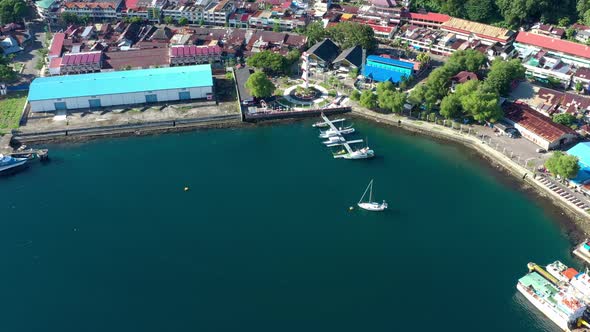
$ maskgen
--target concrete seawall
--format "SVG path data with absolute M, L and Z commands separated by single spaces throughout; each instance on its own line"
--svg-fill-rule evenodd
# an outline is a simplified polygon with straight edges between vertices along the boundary
M 162 132 L 167 132 L 188 130 L 196 128 L 221 127 L 234 126 L 242 122 L 239 114 L 233 114 L 198 118 L 169 120 L 117 125 L 75 128 L 66 128 L 58 130 L 29 132 L 13 131 L 13 141 L 20 143 L 31 143 L 51 141 L 62 141 L 98 137 L 118 136 L 141 135 Z
M 450 128 L 429 124 L 422 122 L 418 124 L 409 119 L 402 119 L 401 123 L 385 114 L 381 114 L 358 108 L 353 108 L 353 114 L 379 123 L 383 123 L 391 126 L 429 136 L 453 141 L 461 144 L 474 150 L 494 165 L 499 165 L 521 181 L 532 188 L 539 194 L 550 199 L 557 206 L 564 210 L 574 221 L 578 229 L 583 232 L 586 236 L 590 235 L 590 214 L 576 206 L 545 186 L 537 180 L 533 178 L 531 171 L 523 167 L 512 160 L 507 156 L 497 151 L 476 137 L 464 133 L 460 133 Z M 524 177 L 525 173 L 531 176 Z M 584 237 L 577 235 L 580 238 Z

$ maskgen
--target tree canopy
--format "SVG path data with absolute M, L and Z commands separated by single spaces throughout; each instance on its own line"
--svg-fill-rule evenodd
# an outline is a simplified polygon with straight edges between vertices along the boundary
M 377 48 L 377 41 L 375 38 L 373 29 L 370 26 L 353 22 L 341 22 L 331 27 L 326 30 L 329 37 L 339 44 L 342 49 L 343 49 L 358 45 L 370 52 Z
M 407 97 L 405 93 L 396 90 L 394 85 L 389 81 L 381 83 L 377 84 L 377 101 L 379 108 L 388 111 L 396 113 L 401 113 Z
M 427 10 L 444 13 L 453 16 L 486 23 L 493 23 L 505 26 L 510 26 L 514 27 L 519 24 L 525 22 L 533 22 L 541 20 L 545 23 L 557 23 L 565 18 L 574 18 L 573 14 L 577 13 L 578 18 L 582 18 L 585 12 L 590 9 L 590 0 L 414 0 L 411 4 L 413 11 L 415 11 L 423 8 Z
M 551 157 L 545 162 L 545 167 L 555 176 L 559 175 L 560 177 L 569 179 L 574 178 L 578 174 L 580 167 L 578 163 L 578 158 L 574 156 L 568 155 L 560 151 L 555 151 Z
M 17 75 L 13 68 L 9 66 L 10 60 L 10 58 L 1 54 L 0 55 L 0 82 L 4 83 L 9 82 L 15 80 Z
M 486 88 L 496 92 L 501 95 L 507 95 L 510 91 L 510 85 L 513 80 L 518 79 L 523 79 L 525 76 L 525 69 L 519 60 L 515 59 L 508 61 L 498 59 L 493 61 L 489 72 L 485 80 Z
M 569 127 L 577 121 L 575 120 L 577 120 L 575 116 L 569 113 L 564 113 L 562 114 L 558 114 L 553 116 L 552 120 L 555 122 Z
M 19 0 L 0 0 L 0 24 L 6 24 L 22 20 L 26 16 L 28 12 L 28 8 L 25 1 Z
M 378 100 L 377 95 L 375 95 L 372 91 L 366 90 L 364 91 L 363 91 L 360 97 L 360 102 L 359 100 L 360 105 L 369 109 L 376 109 L 378 105 Z
M 178 20 L 178 24 L 182 26 L 188 25 L 189 22 L 187 18 L 186 17 L 182 17 Z
M 498 103 L 498 95 L 493 92 L 485 91 L 482 87 L 482 82 L 472 80 L 457 86 L 454 93 L 443 98 L 441 105 L 440 114 L 449 120 L 461 116 L 471 116 L 477 121 L 487 121 L 494 122 L 503 117 L 503 113 Z
M 287 72 L 288 68 L 288 62 L 286 58 L 278 53 L 274 53 L 270 51 L 264 51 L 255 54 L 247 59 L 247 65 L 262 70 L 269 74 L 271 73 L 278 74 Z
M 244 85 L 250 90 L 250 92 L 253 96 L 259 98 L 266 98 L 272 96 L 276 88 L 275 86 L 266 75 L 266 74 L 260 71 L 257 71 L 250 76 Z

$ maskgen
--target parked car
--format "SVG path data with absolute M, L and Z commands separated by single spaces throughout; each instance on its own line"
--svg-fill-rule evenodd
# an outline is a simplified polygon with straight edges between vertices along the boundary
M 519 131 L 515 128 L 506 128 L 505 131 L 506 135 L 511 138 L 517 138 L 521 137 L 521 135 Z
M 536 149 L 536 152 L 539 153 L 546 153 L 547 151 L 548 150 L 541 148 Z

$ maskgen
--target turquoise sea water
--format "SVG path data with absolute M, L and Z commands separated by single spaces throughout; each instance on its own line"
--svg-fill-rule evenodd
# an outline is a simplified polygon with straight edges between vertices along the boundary
M 515 290 L 516 280 L 525 273 L 527 261 L 546 264 L 558 258 L 572 265 L 568 242 L 550 210 L 500 181 L 472 155 L 454 146 L 357 121 L 360 139 L 367 136 L 378 157 L 369 161 L 334 160 L 308 121 L 290 124 L 243 129 L 231 129 L 94 141 L 82 144 L 49 146 L 51 161 L 46 164 L 35 163 L 16 175 L 0 178 L 0 263 L 0 332 L 50 331 L 54 332 L 191 331 L 553 331 L 557 329 L 535 312 Z M 347 209 L 356 203 L 371 178 L 375 179 L 375 196 L 388 201 L 391 209 L 382 214 Z

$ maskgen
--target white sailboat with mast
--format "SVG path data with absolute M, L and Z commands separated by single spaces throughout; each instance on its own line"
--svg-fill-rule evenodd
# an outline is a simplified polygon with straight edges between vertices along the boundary
M 373 179 L 371 179 L 371 180 L 365 191 L 357 204 L 360 208 L 370 211 L 384 211 L 388 206 L 385 200 L 381 203 L 375 202 L 373 202 Z M 367 202 L 363 202 L 364 199 L 367 193 L 368 191 L 369 193 L 369 199 Z

